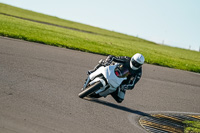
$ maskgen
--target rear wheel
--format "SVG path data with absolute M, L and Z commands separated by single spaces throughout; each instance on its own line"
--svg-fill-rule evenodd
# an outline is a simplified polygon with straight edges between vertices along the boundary
M 80 93 L 79 92 L 79 96 L 80 98 L 84 98 L 84 97 L 89 95 L 93 93 L 94 92 L 95 92 L 101 88 L 99 87 L 103 87 L 102 83 L 99 81 L 95 83 L 84 90 Z

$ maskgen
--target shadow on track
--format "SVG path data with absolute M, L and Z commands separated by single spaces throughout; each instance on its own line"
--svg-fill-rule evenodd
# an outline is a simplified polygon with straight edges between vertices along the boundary
M 150 114 L 146 113 L 136 110 L 130 109 L 130 108 L 119 105 L 112 103 L 108 102 L 98 99 L 86 98 L 88 99 L 84 99 L 86 100 L 100 104 L 110 107 L 120 110 L 125 111 L 127 112 L 136 114 L 141 116 L 145 116 L 152 117 Z
M 179 120 L 179 116 L 173 115 L 175 116 L 171 115 L 170 116 L 163 114 L 155 114 L 153 115 L 136 110 L 130 109 L 130 108 L 115 104 L 98 99 L 86 98 L 88 99 L 83 98 L 86 100 L 100 104 L 113 108 L 124 111 L 138 115 L 142 116 L 141 117 L 139 121 L 140 121 L 140 125 L 145 126 L 144 130 L 145 128 L 148 132 L 150 130 L 152 133 L 165 132 L 183 133 L 184 131 L 185 124 L 181 121 Z

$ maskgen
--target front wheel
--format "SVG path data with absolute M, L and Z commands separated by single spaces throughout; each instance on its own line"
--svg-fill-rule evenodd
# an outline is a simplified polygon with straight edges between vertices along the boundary
M 99 81 L 95 83 L 84 90 L 80 93 L 79 92 L 79 96 L 80 98 L 84 98 L 84 97 L 89 95 L 93 93 L 94 92 L 95 92 L 101 88 L 99 87 L 103 87 L 103 84 Z

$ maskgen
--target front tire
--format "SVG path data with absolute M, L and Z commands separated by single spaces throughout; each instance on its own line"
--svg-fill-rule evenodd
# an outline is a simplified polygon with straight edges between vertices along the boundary
M 80 93 L 79 92 L 79 96 L 80 98 L 84 98 L 84 97 L 89 95 L 93 93 L 94 92 L 95 92 L 101 88 L 99 87 L 103 87 L 103 84 L 99 81 L 95 83 L 84 90 Z

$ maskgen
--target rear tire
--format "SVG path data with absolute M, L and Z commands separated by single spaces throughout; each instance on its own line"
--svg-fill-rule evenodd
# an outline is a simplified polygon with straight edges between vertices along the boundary
M 103 87 L 102 83 L 99 81 L 95 83 L 84 90 L 80 93 L 79 92 L 79 96 L 80 98 L 84 98 L 84 97 L 89 95 L 93 93 L 94 92 L 95 92 L 101 88 L 99 87 Z

